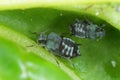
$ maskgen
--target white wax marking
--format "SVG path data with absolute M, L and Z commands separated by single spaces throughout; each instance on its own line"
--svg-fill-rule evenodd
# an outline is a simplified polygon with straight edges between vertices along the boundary
M 116 61 L 112 60 L 111 63 L 114 68 L 116 67 Z

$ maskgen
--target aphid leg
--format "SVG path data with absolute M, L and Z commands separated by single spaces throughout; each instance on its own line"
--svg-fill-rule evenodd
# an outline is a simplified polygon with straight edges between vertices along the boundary
M 65 32 L 60 35 L 62 37 L 66 36 L 70 37 L 74 35 L 73 34 L 68 32 Z
M 58 66 L 60 67 L 60 65 L 57 59 L 55 59 Z
M 58 66 L 59 68 L 60 66 L 60 64 L 56 58 L 54 58 Z
M 75 45 L 81 46 L 83 44 L 78 43 Z
M 29 45 L 26 45 L 26 47 L 37 47 L 39 46 L 35 43 L 33 43 Z
M 102 24 L 101 26 L 103 29 L 106 25 L 107 24 Z
M 41 34 L 45 34 L 47 31 L 41 32 L 41 33 L 29 31 L 29 33 L 37 35 Z
M 68 32 L 64 32 L 64 33 L 61 34 L 63 35 L 70 34 Z
M 91 23 L 85 15 L 84 18 L 85 23 L 90 24 L 91 24 Z
M 60 66 L 60 64 L 54 55 L 52 54 L 54 52 L 50 52 L 52 56 L 54 56 L 54 58 L 58 66 L 59 68 Z
M 29 31 L 30 34 L 40 35 L 38 34 L 40 33 L 36 32 Z
M 67 32 L 65 32 L 60 35 L 62 37 L 66 36 L 70 37 L 70 34 Z
M 97 43 L 100 39 L 96 39 Z
M 53 56 L 58 66 L 59 67 L 60 67 L 60 63 L 59 62 L 56 58 L 55 55 L 57 54 L 55 53 L 52 51 L 48 50 L 51 56 Z M 57 55 L 57 56 L 58 56 L 59 55 Z
M 50 52 L 52 56 L 56 55 L 58 57 L 62 59 L 64 59 L 68 61 L 72 66 L 74 69 L 75 67 L 74 63 L 69 59 L 71 58 L 67 58 L 58 54 L 56 54 L 52 52 Z M 60 67 L 60 64 L 56 58 L 54 58 L 59 67 Z
M 89 6 L 88 4 L 88 6 L 83 9 L 86 10 L 87 10 L 93 6 L 91 3 Z
M 75 23 L 79 23 L 81 21 L 77 18 L 75 18 Z
M 75 34 L 70 33 L 72 34 L 69 34 L 69 37 L 73 36 Z
M 37 47 L 37 45 L 33 44 L 31 45 L 25 46 L 30 48 L 34 47 Z
M 44 48 L 45 48 L 45 46 L 41 46 Z
M 61 56 L 59 57 L 66 60 L 73 66 L 71 67 L 75 68 L 75 66 L 73 62 L 72 62 L 70 58 L 67 58 L 63 56 Z
M 30 46 L 25 46 L 28 47 L 33 47 L 35 45 L 28 45 Z
M 71 60 L 72 59 L 68 58 L 67 59 L 74 69 L 75 69 L 75 65 L 74 64 Z
M 97 42 L 101 40 L 103 38 L 101 37 L 100 37 L 96 39 Z

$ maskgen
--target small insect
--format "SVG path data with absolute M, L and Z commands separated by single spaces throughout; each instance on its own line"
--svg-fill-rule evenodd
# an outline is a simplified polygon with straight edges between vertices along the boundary
M 61 56 L 68 58 L 73 58 L 79 56 L 80 56 L 79 45 L 80 44 L 76 44 L 72 39 L 60 36 L 57 34 L 53 32 L 51 32 L 51 33 L 47 35 L 45 34 L 40 34 L 38 38 L 38 43 L 42 45 L 42 46 L 47 48 L 49 50 L 56 53 L 56 55 Z
M 92 39 L 101 38 L 105 35 L 105 29 L 104 31 L 103 27 L 99 27 L 98 25 L 94 24 L 93 23 L 88 21 L 89 20 L 80 20 L 76 19 L 74 23 L 72 25 L 71 24 L 69 28 L 70 28 L 71 35 L 73 35 L 80 38 L 88 38 Z

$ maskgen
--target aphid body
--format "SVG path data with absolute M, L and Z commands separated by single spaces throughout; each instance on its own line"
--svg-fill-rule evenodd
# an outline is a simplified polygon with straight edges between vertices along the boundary
M 39 43 L 43 46 L 47 48 L 49 50 L 56 53 L 56 55 L 60 56 L 67 57 L 71 58 L 76 57 L 80 55 L 79 47 L 78 44 L 77 44 L 72 40 L 70 38 L 62 37 L 57 34 L 53 32 L 51 32 L 51 33 L 47 35 L 43 34 L 40 34 L 39 38 L 38 36 L 38 43 Z
M 74 23 L 71 25 L 70 26 L 70 30 L 71 34 L 77 37 L 82 38 L 88 38 L 92 39 L 101 38 L 105 35 L 105 30 L 101 27 L 100 27 L 97 25 L 90 22 L 86 20 L 81 20 L 81 21 L 77 19 L 76 19 Z

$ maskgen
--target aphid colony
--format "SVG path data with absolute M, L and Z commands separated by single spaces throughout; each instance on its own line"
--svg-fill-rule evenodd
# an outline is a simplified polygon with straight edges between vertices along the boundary
M 45 47 L 52 52 L 54 52 L 56 55 L 61 56 L 68 58 L 69 56 L 69 58 L 73 58 L 79 56 L 80 56 L 80 52 L 79 45 L 72 40 L 72 39 L 65 37 L 60 36 L 57 34 L 53 32 L 51 32 L 51 33 L 47 35 L 45 34 L 40 34 L 38 38 L 38 43 L 42 45 L 44 47 Z M 99 27 L 98 25 L 94 24 L 93 23 L 86 20 L 75 20 L 75 22 L 71 25 L 70 25 L 69 29 L 70 27 L 70 33 L 75 36 L 81 38 L 87 38 L 91 39 L 102 38 L 105 34 L 105 29 L 104 31 L 103 27 Z
M 103 27 L 99 27 L 98 25 L 94 24 L 93 23 L 86 20 L 80 20 L 76 19 L 74 23 L 72 25 L 71 24 L 69 28 L 70 28 L 71 35 L 73 35 L 80 38 L 87 38 L 91 39 L 102 38 L 105 34 L 105 29 L 104 31 Z

